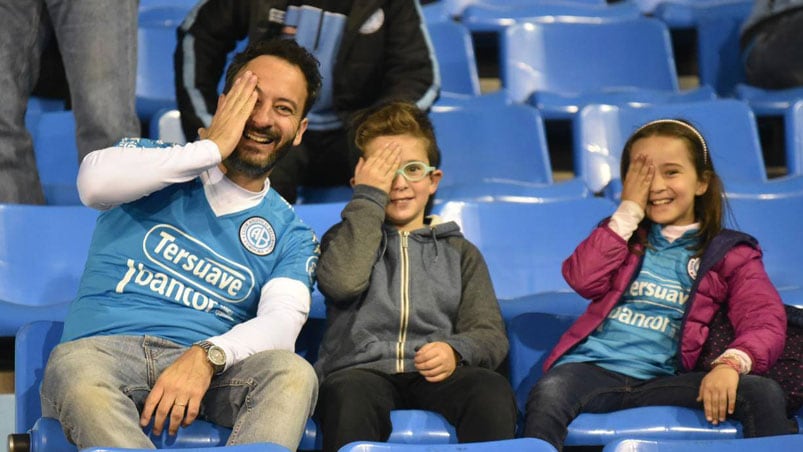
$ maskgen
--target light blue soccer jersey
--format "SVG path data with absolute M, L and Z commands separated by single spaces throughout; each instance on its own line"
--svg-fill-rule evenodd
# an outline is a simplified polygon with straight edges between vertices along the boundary
M 224 333 L 237 324 L 255 317 L 262 287 L 272 278 L 285 277 L 297 280 L 312 288 L 319 249 L 313 231 L 299 220 L 292 208 L 272 189 L 258 205 L 239 212 L 217 217 L 208 203 L 201 180 L 197 178 L 190 182 L 175 184 L 139 200 L 116 207 L 99 215 L 77 299 L 72 303 L 65 325 L 63 341 L 98 335 L 149 335 L 162 337 L 184 345 Z
M 680 334 L 680 328 L 699 259 L 690 259 L 693 252 L 687 248 L 696 241 L 694 234 L 696 230 L 689 231 L 671 243 L 661 235 L 660 225 L 653 225 L 649 239 L 652 246 L 647 248 L 641 268 L 622 298 L 599 327 L 588 337 L 560 359 L 557 364 L 572 362 L 592 362 L 604 368 L 640 379 L 647 379 L 662 375 L 673 375 L 676 370 L 675 360 Z

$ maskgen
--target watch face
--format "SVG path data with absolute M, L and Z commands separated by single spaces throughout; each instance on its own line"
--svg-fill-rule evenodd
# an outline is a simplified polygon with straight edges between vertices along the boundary
M 212 364 L 217 366 L 221 366 L 225 365 L 226 359 L 223 349 L 217 346 L 211 346 L 208 351 L 208 358 Z

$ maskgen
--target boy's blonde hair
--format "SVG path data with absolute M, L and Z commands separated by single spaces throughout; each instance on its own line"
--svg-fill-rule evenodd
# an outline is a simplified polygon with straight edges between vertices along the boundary
M 362 111 L 354 119 L 354 144 L 363 153 L 367 144 L 374 139 L 381 136 L 400 135 L 408 135 L 421 139 L 426 142 L 426 150 L 430 166 L 440 167 L 441 154 L 436 141 L 434 128 L 426 113 L 420 109 L 413 103 L 401 101 L 391 101 Z

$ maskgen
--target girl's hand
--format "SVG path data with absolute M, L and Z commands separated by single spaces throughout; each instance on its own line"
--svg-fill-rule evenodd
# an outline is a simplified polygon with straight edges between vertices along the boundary
M 627 173 L 624 177 L 621 197 L 622 201 L 629 200 L 636 203 L 644 210 L 646 210 L 650 189 L 654 175 L 654 167 L 651 160 L 648 160 L 645 154 L 639 154 L 633 158 Z
M 726 415 L 733 414 L 735 407 L 736 396 L 739 379 L 739 373 L 734 369 L 727 365 L 721 364 L 714 367 L 702 380 L 697 400 L 703 402 L 706 419 L 713 424 L 716 425 L 726 419 Z
M 375 187 L 389 193 L 397 171 L 400 165 L 400 155 L 401 149 L 399 144 L 395 143 L 388 143 L 386 146 L 367 157 L 360 157 L 357 165 L 355 169 L 354 182 L 355 185 L 363 184 Z

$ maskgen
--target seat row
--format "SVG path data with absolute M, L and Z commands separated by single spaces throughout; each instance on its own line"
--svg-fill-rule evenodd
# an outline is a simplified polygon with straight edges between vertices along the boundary
M 512 201 L 442 200 L 433 210 L 445 219 L 458 222 L 467 238 L 476 244 L 486 259 L 497 294 L 502 301 L 502 309 L 515 313 L 527 310 L 526 299 L 534 294 L 560 292 L 567 302 L 557 303 L 563 311 L 549 311 L 561 314 L 577 314 L 584 310 L 585 301 L 572 293 L 560 274 L 561 263 L 600 220 L 610 215 L 616 208 L 616 202 L 606 197 L 569 197 L 562 199 L 523 197 Z M 97 215 L 97 211 L 81 206 L 50 206 L 0 205 L 0 324 L 0 336 L 12 336 L 20 325 L 36 319 L 57 320 L 64 318 L 67 305 L 77 291 Z M 768 273 L 787 304 L 803 307 L 803 267 L 799 264 L 803 251 L 803 242 L 793 239 L 799 235 L 797 225 L 803 222 L 803 191 L 782 194 L 757 196 L 732 196 L 728 202 L 730 214 L 725 226 L 745 231 L 755 236 L 761 244 Z M 297 204 L 296 211 L 320 236 L 332 225 L 337 222 L 344 203 Z M 324 311 L 319 294 L 311 316 L 322 318 Z
M 678 407 L 657 406 L 628 409 L 604 414 L 582 413 L 570 424 L 565 446 L 609 446 L 625 440 L 648 441 L 652 444 L 682 440 L 709 441 L 715 447 L 715 441 L 741 439 L 742 429 L 738 422 L 729 419 L 715 426 L 707 422 L 702 411 Z M 11 435 L 9 452 L 67 451 L 76 450 L 65 438 L 60 424 L 54 419 L 41 417 L 39 387 L 49 353 L 59 340 L 63 326 L 61 322 L 38 321 L 24 326 L 17 335 L 15 387 L 16 395 L 16 432 L 28 432 Z M 575 317 L 533 312 L 518 315 L 506 322 L 510 341 L 509 374 L 521 415 L 530 389 L 541 376 L 541 367 L 546 355 Z M 542 441 L 530 439 L 515 441 L 477 444 L 473 446 L 460 445 L 460 449 L 449 447 L 457 442 L 454 428 L 439 414 L 420 410 L 396 410 L 391 413 L 392 431 L 387 444 L 374 443 L 348 446 L 340 450 L 396 450 L 397 445 L 419 445 L 398 448 L 399 450 L 504 450 L 555 451 L 552 446 Z M 231 430 L 197 419 L 192 425 L 180 428 L 176 436 L 149 434 L 157 448 L 212 448 L 224 445 Z M 322 439 L 315 420 L 309 419 L 300 446 L 300 450 L 320 450 Z M 303 355 L 310 344 L 305 342 L 311 337 L 321 338 L 322 322 L 318 319 L 306 324 L 299 339 L 298 352 Z M 803 435 L 791 435 L 774 440 L 779 446 L 785 444 L 785 450 L 803 440 Z M 797 413 L 798 423 L 803 428 L 803 409 Z M 314 361 L 314 353 L 303 357 Z
M 440 188 L 440 199 L 498 200 L 535 199 L 557 200 L 602 194 L 618 200 L 619 156 L 626 138 L 641 125 L 656 118 L 684 118 L 691 121 L 703 134 L 713 155 L 713 162 L 730 196 L 768 196 L 801 191 L 803 170 L 803 99 L 789 109 L 786 117 L 787 143 L 783 158 L 785 176 L 770 178 L 755 115 L 746 103 L 731 98 L 696 102 L 659 104 L 641 107 L 622 105 L 594 104 L 584 107 L 577 115 L 570 151 L 574 178 L 556 184 L 544 120 L 538 108 L 520 104 L 466 105 L 433 110 L 430 114 L 443 156 L 444 178 Z M 74 153 L 67 152 L 75 126 L 71 112 L 50 112 L 41 114 L 31 121 L 39 171 L 48 204 L 79 204 L 75 182 L 78 166 Z M 170 110 L 157 120 L 157 136 L 171 139 L 170 132 L 179 130 L 177 110 Z M 341 201 L 349 198 L 350 190 L 335 190 L 317 197 L 301 197 L 301 203 Z
M 569 291 L 560 274 L 560 263 L 600 219 L 610 214 L 615 207 L 613 201 L 598 196 L 557 202 L 528 203 L 451 201 L 437 206 L 438 214 L 460 223 L 465 234 L 485 254 L 511 339 L 510 376 L 519 397 L 526 396 L 527 389 L 540 374 L 539 362 L 571 320 L 584 310 L 587 302 Z M 81 206 L 36 206 L 0 205 L 0 236 L 3 240 L 0 250 L 0 285 L 6 292 L 1 294 L 4 324 L 2 335 L 17 335 L 16 371 L 17 409 L 17 432 L 26 432 L 39 416 L 38 385 L 49 350 L 57 342 L 66 306 L 76 291 L 97 213 Z M 800 245 L 776 230 L 784 225 L 792 235 L 796 218 L 803 214 L 803 195 L 767 199 L 737 198 L 733 203 L 736 218 L 745 229 L 757 235 L 764 249 L 767 269 L 787 303 L 802 305 L 792 297 L 801 293 Z M 739 436 L 738 425 L 727 425 L 712 430 L 695 410 L 657 409 L 647 417 L 641 412 L 618 413 L 614 418 L 587 416 L 578 418 L 571 437 L 578 444 L 602 444 L 623 437 L 623 432 L 646 431 L 657 428 L 670 436 L 677 434 L 672 426 L 687 433 L 693 424 L 707 435 Z M 442 418 L 431 413 L 415 411 L 396 414 L 396 437 L 429 441 L 455 440 L 453 430 Z M 310 318 L 297 342 L 297 352 L 311 361 L 315 360 L 325 324 L 322 296 L 316 292 Z M 298 205 L 297 213 L 320 235 L 339 219 L 343 203 Z M 315 423 L 310 423 L 304 448 L 315 449 L 318 439 Z M 43 421 L 31 438 L 62 431 Z M 36 305 L 30 311 L 20 305 L 24 302 Z M 609 427 L 600 437 L 600 422 Z M 17 331 L 20 325 L 43 319 L 51 320 L 35 322 Z

